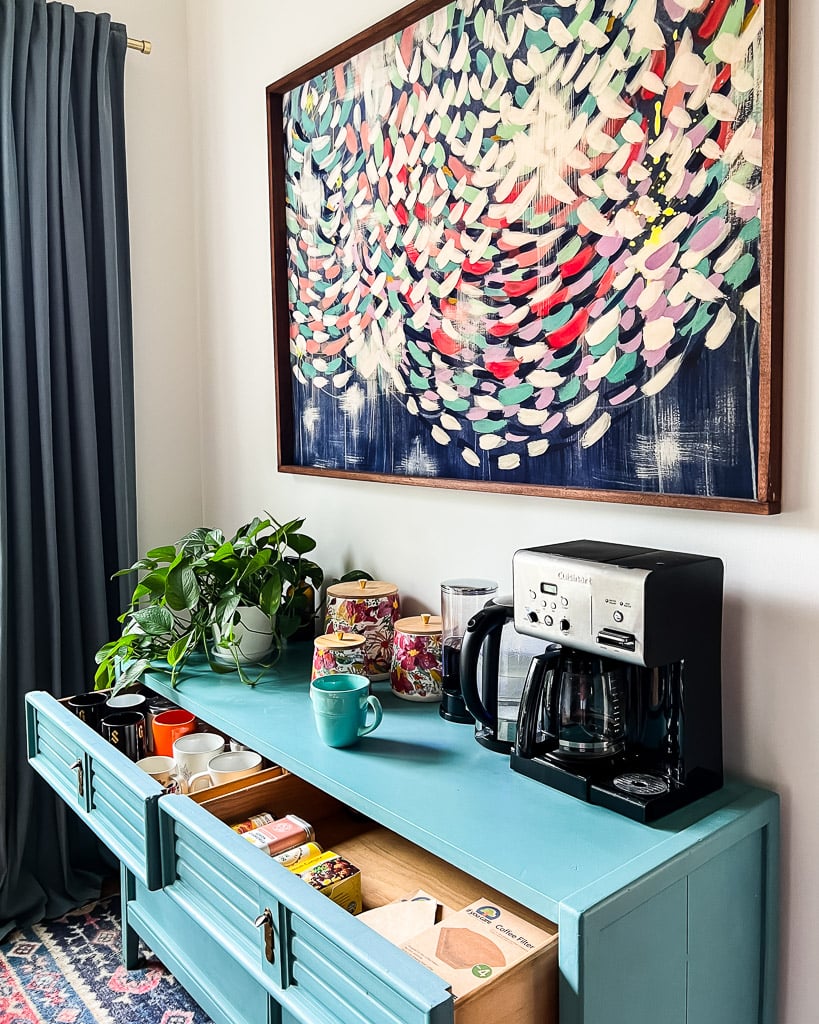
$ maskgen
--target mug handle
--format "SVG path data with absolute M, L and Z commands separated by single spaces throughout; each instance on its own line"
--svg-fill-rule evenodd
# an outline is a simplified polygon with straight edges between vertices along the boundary
M 187 782 L 187 792 L 191 794 L 197 791 L 195 784 L 201 780 L 205 780 L 205 785 L 201 787 L 203 789 L 211 787 L 213 783 L 207 770 L 202 772 L 197 773 L 190 777 Z
M 366 698 L 366 705 L 367 711 L 372 711 L 375 720 L 370 724 L 366 724 L 359 730 L 358 735 L 362 736 L 366 735 L 376 729 L 382 720 L 383 714 L 382 706 L 377 697 L 371 695 Z

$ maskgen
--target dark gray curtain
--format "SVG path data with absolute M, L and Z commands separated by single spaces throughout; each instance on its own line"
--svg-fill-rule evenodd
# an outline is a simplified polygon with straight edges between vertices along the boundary
M 98 893 L 104 865 L 97 842 L 76 817 L 57 800 L 26 762 L 24 696 L 38 688 L 60 697 L 93 688 L 94 650 L 113 635 L 125 597 L 111 573 L 134 560 L 136 553 L 131 301 L 125 164 L 123 83 L 127 36 L 107 15 L 79 14 L 66 5 L 35 0 L 0 0 L 0 601 L 0 935 L 14 926 L 59 914 Z

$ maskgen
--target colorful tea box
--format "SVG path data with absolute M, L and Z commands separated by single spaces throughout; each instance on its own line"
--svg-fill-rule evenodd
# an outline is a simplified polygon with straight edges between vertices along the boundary
M 306 862 L 290 867 L 292 871 L 344 909 L 356 916 L 362 909 L 361 872 L 348 861 L 333 851 L 326 852 Z
M 311 825 L 295 815 L 290 814 L 262 825 L 249 831 L 241 833 L 244 839 L 271 856 L 274 856 L 292 848 L 311 841 L 315 838 L 314 831 Z

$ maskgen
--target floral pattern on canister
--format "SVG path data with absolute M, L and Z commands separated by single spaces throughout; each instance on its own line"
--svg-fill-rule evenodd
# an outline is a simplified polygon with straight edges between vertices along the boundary
M 311 681 L 321 676 L 329 674 L 347 673 L 365 675 L 364 658 L 364 644 L 360 636 L 341 632 L 317 637 L 314 642 L 314 646 Z
M 375 581 L 363 581 L 349 584 L 341 584 L 328 588 L 326 622 L 326 633 L 338 631 L 353 632 L 365 637 L 364 654 L 364 673 L 371 679 L 385 679 L 389 677 L 395 623 L 400 615 L 400 604 L 397 588 L 392 584 Z
M 416 628 L 426 630 L 418 633 L 409 624 L 422 622 L 420 617 L 402 620 L 396 626 L 394 637 L 390 677 L 391 687 L 396 696 L 409 700 L 422 701 L 440 700 L 442 680 L 442 640 L 440 619 L 424 616 L 425 622 Z M 408 624 L 404 629 L 400 628 L 404 624 Z

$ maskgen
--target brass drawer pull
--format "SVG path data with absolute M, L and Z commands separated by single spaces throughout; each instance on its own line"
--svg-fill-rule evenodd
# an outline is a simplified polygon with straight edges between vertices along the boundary
M 275 934 L 273 930 L 273 916 L 270 908 L 265 908 L 262 914 L 255 918 L 254 925 L 259 928 L 264 926 L 265 932 L 265 954 L 269 963 L 273 964 L 275 961 Z
M 84 781 L 82 761 L 79 758 L 70 765 L 70 769 L 77 772 L 77 784 L 78 794 L 81 798 L 84 794 Z

